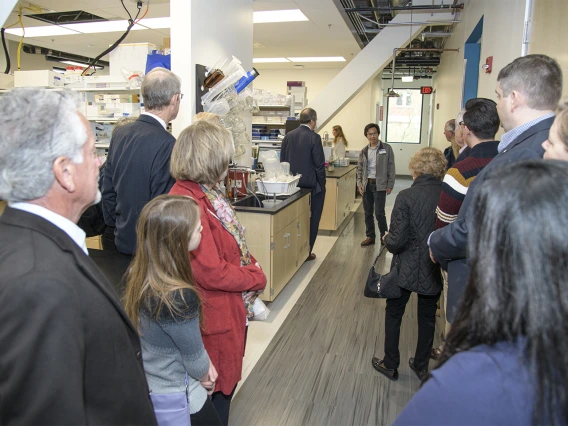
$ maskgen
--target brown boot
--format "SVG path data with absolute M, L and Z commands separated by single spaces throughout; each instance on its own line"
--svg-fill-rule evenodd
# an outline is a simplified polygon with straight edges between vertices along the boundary
M 375 240 L 369 237 L 365 239 L 361 244 L 362 247 L 373 245 L 375 244 Z

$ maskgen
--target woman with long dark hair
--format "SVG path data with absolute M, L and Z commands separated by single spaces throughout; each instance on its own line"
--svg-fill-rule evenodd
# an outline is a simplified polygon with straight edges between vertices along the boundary
M 495 171 L 479 188 L 472 203 L 469 248 L 472 265 L 470 280 L 443 350 L 439 365 L 396 420 L 395 425 L 430 424 L 568 424 L 568 291 L 566 278 L 568 274 L 568 215 L 564 213 L 568 204 L 568 163 L 556 161 L 531 161 L 513 164 Z
M 140 333 L 144 368 L 159 425 L 171 425 L 174 417 L 176 426 L 191 425 L 222 425 L 210 397 L 214 390 L 217 373 L 204 346 L 200 331 L 201 305 L 188 253 L 197 249 L 200 245 L 202 229 L 198 204 L 192 199 L 185 196 L 161 195 L 150 201 L 143 209 L 137 223 L 137 245 L 135 255 L 127 274 L 127 286 L 125 294 L 125 310 Z

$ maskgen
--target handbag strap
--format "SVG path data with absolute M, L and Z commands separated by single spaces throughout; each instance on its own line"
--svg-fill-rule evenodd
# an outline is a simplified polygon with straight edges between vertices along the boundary
M 375 266 L 377 262 L 384 252 L 386 248 L 386 246 L 382 246 L 382 247 L 378 255 L 374 261 L 373 263 L 373 267 Z

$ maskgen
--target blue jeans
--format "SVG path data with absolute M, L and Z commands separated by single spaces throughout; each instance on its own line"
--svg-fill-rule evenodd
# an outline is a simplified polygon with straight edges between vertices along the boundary
M 381 237 L 388 231 L 388 227 L 385 213 L 386 191 L 376 191 L 376 187 L 375 184 L 367 183 L 367 186 L 363 194 L 363 205 L 365 216 L 366 236 L 372 239 L 376 238 L 374 219 L 373 215 L 375 215 L 378 224 Z

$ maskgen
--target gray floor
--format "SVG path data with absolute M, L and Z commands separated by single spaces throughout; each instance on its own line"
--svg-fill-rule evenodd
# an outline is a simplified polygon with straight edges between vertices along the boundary
M 384 321 L 385 300 L 363 298 L 362 289 L 370 267 L 381 246 L 362 248 L 359 243 L 365 238 L 364 218 L 361 206 L 351 220 L 284 323 L 232 402 L 230 421 L 231 426 L 314 425 L 390 425 L 410 398 L 417 390 L 420 383 L 408 366 L 407 359 L 413 356 L 417 337 L 416 312 L 416 298 L 414 294 L 407 307 L 402 326 L 400 343 L 401 363 L 398 382 L 390 382 L 371 367 L 371 357 L 383 355 Z M 397 193 L 411 184 L 410 179 L 398 179 L 393 194 L 387 197 L 387 220 Z M 382 257 L 377 270 L 386 272 L 390 266 L 391 254 Z

